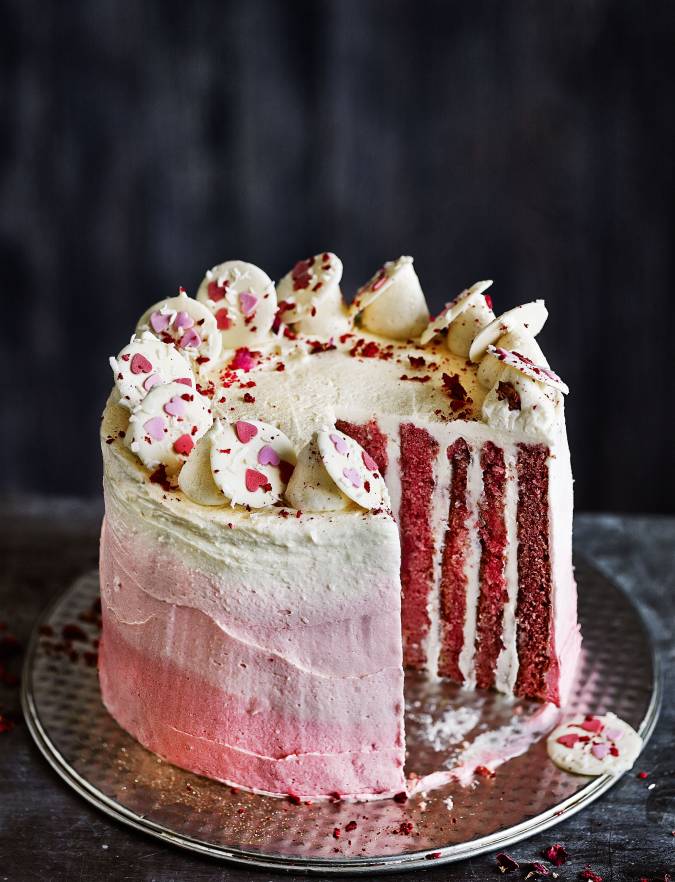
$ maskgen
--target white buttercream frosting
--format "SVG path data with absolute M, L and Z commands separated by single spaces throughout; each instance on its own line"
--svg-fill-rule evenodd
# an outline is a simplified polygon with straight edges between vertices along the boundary
M 241 261 L 227 261 L 208 272 L 198 292 L 202 302 L 180 295 L 152 306 L 138 323 L 143 332 L 112 361 L 121 404 L 134 408 L 162 381 L 177 380 L 209 395 L 214 414 L 228 423 L 254 418 L 284 430 L 294 450 L 304 448 L 316 432 L 344 417 L 361 422 L 396 414 L 442 423 L 447 420 L 481 419 L 493 428 L 547 441 L 564 426 L 558 394 L 546 385 L 560 389 L 534 337 L 547 316 L 542 300 L 518 307 L 495 319 L 485 293 L 491 281 L 478 282 L 458 295 L 431 324 L 411 257 L 387 262 L 359 292 L 350 313 L 361 314 L 362 325 L 372 325 L 365 313 L 385 307 L 379 335 L 362 328 L 334 337 L 344 313 L 340 291 L 342 264 L 334 254 L 326 251 L 298 264 L 278 285 L 285 299 L 278 317 L 296 333 L 269 334 L 277 303 L 275 287 L 261 269 Z M 209 506 L 222 504 L 218 493 L 229 498 L 203 469 L 210 440 L 201 445 L 184 477 L 185 493 Z M 144 462 L 165 461 L 145 447 L 135 418 L 127 441 Z M 394 338 L 413 333 L 408 318 L 424 316 L 423 349 Z M 499 349 L 519 353 L 525 359 L 512 364 L 497 357 L 490 341 L 495 337 Z M 215 316 L 219 308 L 235 316 L 230 328 L 218 330 Z M 224 342 L 230 346 L 245 340 L 250 344 L 214 357 Z M 480 360 L 476 367 L 466 362 L 467 350 Z M 182 455 L 171 468 L 178 472 L 188 456 Z M 299 477 L 291 493 L 299 499 Z M 282 487 L 273 496 L 278 504 Z M 520 375 L 505 373 L 508 366 Z M 304 508 L 311 510 L 305 495 Z
M 300 451 L 295 469 L 286 489 L 285 498 L 288 504 L 297 510 L 314 512 L 335 511 L 344 509 L 350 505 L 350 500 L 338 487 L 324 466 L 315 437 Z
M 372 333 L 396 340 L 414 339 L 419 336 L 429 322 L 429 313 L 426 301 L 418 278 L 413 267 L 413 257 L 403 256 L 396 260 L 385 263 L 364 286 L 359 289 L 352 305 L 352 314 L 361 314 L 361 325 Z

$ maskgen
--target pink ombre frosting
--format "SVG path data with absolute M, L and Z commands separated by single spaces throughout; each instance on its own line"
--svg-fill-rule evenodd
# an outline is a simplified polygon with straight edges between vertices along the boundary
M 227 521 L 227 510 L 206 536 L 187 528 L 183 537 L 165 528 L 166 504 L 158 489 L 152 518 L 118 495 L 119 486 L 106 492 L 106 514 L 101 543 L 101 581 L 104 628 L 100 656 L 100 677 L 104 703 L 115 719 L 145 746 L 177 765 L 237 785 L 274 794 L 369 796 L 397 792 L 404 788 L 403 697 L 397 531 L 391 517 L 354 512 L 348 519 L 352 546 L 344 548 L 344 527 L 337 523 L 332 531 L 311 516 L 284 518 L 275 512 Z M 334 571 L 342 563 L 341 588 Z

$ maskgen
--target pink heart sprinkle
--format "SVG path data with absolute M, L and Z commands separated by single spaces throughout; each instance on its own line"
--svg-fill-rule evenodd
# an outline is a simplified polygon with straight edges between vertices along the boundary
M 219 302 L 224 298 L 225 294 L 225 287 L 220 287 L 216 281 L 209 281 L 207 288 L 208 294 L 208 298 L 213 302 Z
M 347 455 L 349 448 L 344 438 L 336 434 L 331 433 L 329 437 L 333 444 L 337 452 L 343 455 Z
M 594 717 L 590 717 L 581 724 L 581 728 L 587 731 L 595 733 L 599 733 L 603 730 L 604 726 L 601 720 Z
M 177 453 L 185 456 L 189 455 L 194 447 L 194 442 L 192 438 L 189 434 L 185 434 L 176 439 L 173 445 L 173 450 Z
M 598 744 L 594 744 L 591 749 L 591 752 L 593 756 L 600 760 L 607 756 L 610 750 L 609 745 L 603 743 Z
M 146 373 L 150 373 L 153 369 L 151 362 L 146 357 L 140 353 L 135 353 L 131 360 L 130 367 L 132 374 Z
M 254 312 L 258 302 L 258 297 L 251 292 L 242 292 L 239 296 L 239 301 L 241 310 L 244 315 L 248 316 Z
M 344 468 L 342 475 L 349 480 L 353 487 L 358 488 L 362 486 L 362 479 L 357 469 L 353 468 Z
M 604 736 L 609 740 L 613 741 L 617 741 L 623 736 L 623 731 L 619 729 L 604 729 Z
M 178 311 L 173 323 L 174 328 L 179 329 L 186 329 L 190 328 L 194 325 L 194 321 L 188 313 L 184 311 Z
M 156 311 L 151 314 L 150 319 L 150 325 L 156 333 L 160 333 L 164 331 L 168 328 L 170 321 L 170 315 Z
M 557 742 L 568 748 L 572 748 L 579 740 L 579 735 L 572 733 L 566 735 L 560 736 L 557 740 Z
M 163 408 L 165 412 L 171 416 L 179 417 L 185 415 L 186 411 L 186 405 L 180 396 L 175 396 L 165 403 Z
M 257 366 L 259 353 L 249 351 L 246 347 L 242 347 L 237 349 L 233 358 L 230 364 L 231 370 L 236 370 L 240 369 L 247 372 Z
M 269 445 L 265 445 L 260 450 L 257 457 L 259 465 L 267 465 L 278 466 L 280 462 L 280 457 L 276 451 Z
M 158 374 L 154 373 L 147 377 L 143 384 L 143 388 L 148 391 L 156 385 L 161 383 L 161 378 Z
M 371 471 L 378 471 L 378 465 L 370 455 L 364 450 L 362 453 L 362 457 L 364 465 Z
M 252 493 L 261 487 L 263 487 L 269 483 L 267 477 L 262 473 L 254 469 L 246 469 L 245 476 L 245 485 L 247 490 Z
M 238 438 L 241 443 L 247 443 L 258 434 L 258 430 L 256 426 L 244 421 L 237 421 L 235 424 L 235 432 Z
M 178 378 L 173 381 L 187 386 L 192 387 L 192 379 L 190 378 L 185 377 L 183 378 Z
M 162 440 L 166 426 L 164 418 L 160 416 L 156 416 L 151 418 L 143 424 L 144 430 L 155 440 Z
M 197 348 L 202 342 L 201 338 L 197 332 L 192 328 L 188 328 L 182 336 L 179 342 L 179 347 L 182 349 L 189 348 Z

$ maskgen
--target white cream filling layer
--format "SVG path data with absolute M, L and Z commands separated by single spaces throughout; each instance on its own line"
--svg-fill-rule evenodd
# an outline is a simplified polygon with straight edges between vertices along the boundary
M 479 448 L 471 445 L 471 457 L 468 471 L 467 492 L 468 524 L 468 539 L 465 557 L 466 599 L 465 618 L 463 636 L 463 644 L 458 663 L 466 688 L 475 688 L 476 681 L 475 672 L 475 645 L 477 625 L 477 616 L 480 587 L 479 577 L 481 553 L 481 547 L 478 532 L 478 505 L 483 487 L 483 480 Z
M 427 612 L 430 623 L 429 631 L 425 643 L 426 667 L 433 679 L 438 676 L 438 664 L 442 646 L 441 629 L 440 596 L 442 573 L 442 565 L 449 511 L 452 468 L 447 455 L 448 441 L 439 430 L 437 426 L 431 433 L 439 445 L 439 450 L 434 466 L 434 487 L 431 503 L 430 523 L 434 544 L 432 579 L 427 601 Z
M 502 649 L 497 660 L 495 675 L 495 685 L 498 690 L 507 693 L 512 693 L 515 685 L 518 669 L 516 608 L 518 596 L 518 559 L 517 520 L 518 488 L 516 462 L 517 458 L 517 451 L 512 445 L 504 450 L 506 473 L 505 509 L 504 513 L 506 531 L 505 568 L 504 573 L 508 598 L 503 609 Z

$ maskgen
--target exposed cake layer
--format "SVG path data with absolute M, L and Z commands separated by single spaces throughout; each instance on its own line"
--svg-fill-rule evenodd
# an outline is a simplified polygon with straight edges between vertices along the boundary
M 456 421 L 444 425 L 388 421 L 388 482 L 397 488 L 402 555 L 402 624 L 405 664 L 450 677 L 470 687 L 489 688 L 564 704 L 578 659 L 580 640 L 576 616 L 576 591 L 571 562 L 572 483 L 566 439 L 560 436 L 554 445 L 530 444 L 479 424 Z
M 144 745 L 184 768 L 247 787 L 273 793 L 378 795 L 403 789 L 403 673 L 401 668 L 399 554 L 396 526 L 387 514 L 342 513 L 339 520 L 272 513 L 210 512 L 204 516 L 185 499 L 131 481 L 125 459 L 110 461 L 106 489 L 106 520 L 102 534 L 101 567 L 104 628 L 101 655 L 101 681 L 104 700 L 111 714 Z

